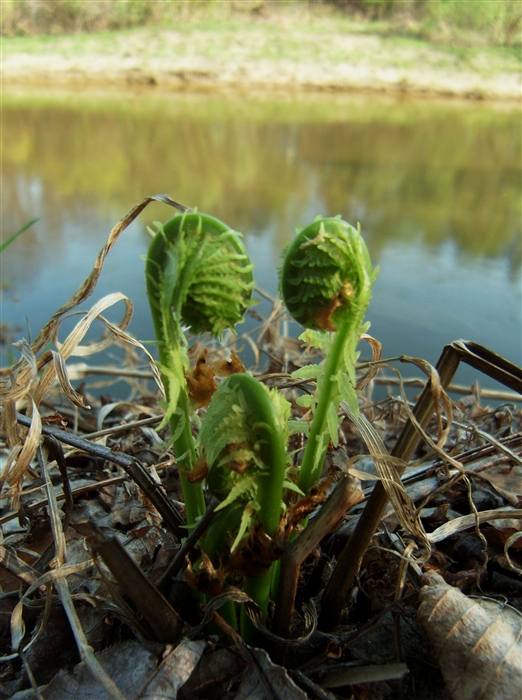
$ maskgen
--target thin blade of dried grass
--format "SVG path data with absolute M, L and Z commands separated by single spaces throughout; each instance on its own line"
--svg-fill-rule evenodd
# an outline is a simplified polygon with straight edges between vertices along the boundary
M 501 509 L 482 511 L 455 518 L 443 524 L 427 535 L 430 542 L 434 543 L 442 541 L 453 535 L 468 529 L 478 524 L 498 519 L 522 519 L 522 509 Z
M 4 404 L 9 401 L 16 401 L 24 397 L 27 392 L 27 386 L 30 386 L 36 377 L 38 370 L 36 356 L 32 348 L 26 340 L 22 338 L 12 345 L 21 352 L 21 358 L 12 368 L 8 368 L 1 371 L 10 375 L 8 381 L 4 380 L 0 380 L 0 403 Z
M 453 414 L 453 406 L 451 400 L 442 386 L 438 372 L 432 365 L 423 359 L 406 356 L 401 356 L 401 362 L 412 363 L 421 369 L 426 375 L 430 383 L 430 390 L 432 397 L 433 408 L 437 423 L 438 435 L 437 444 L 433 441 L 419 423 L 410 408 L 404 387 L 402 375 L 397 369 L 390 365 L 389 368 L 398 376 L 400 392 L 404 403 L 404 407 L 415 428 L 422 438 L 440 454 L 445 455 L 442 451 L 448 436 L 451 427 Z
M 140 413 L 148 414 L 152 417 L 157 417 L 158 422 L 162 420 L 164 416 L 156 416 L 155 409 L 135 402 L 131 403 L 127 401 L 117 401 L 106 404 L 99 409 L 97 417 L 97 433 L 91 434 L 83 437 L 90 439 L 98 438 L 98 433 L 102 432 L 102 428 L 105 421 L 112 411 L 116 409 L 123 411 L 132 411 L 133 414 Z M 109 428 L 107 434 L 111 434 Z
M 65 360 L 61 354 L 55 351 L 52 351 L 54 370 L 59 383 L 67 398 L 76 406 L 81 408 L 90 409 L 90 406 L 86 404 L 84 399 L 80 394 L 76 392 L 72 385 L 68 376 Z
M 30 565 L 24 562 L 13 552 L 8 550 L 2 545 L 0 545 L 0 566 L 15 576 L 28 585 L 32 584 L 37 579 L 37 573 Z
M 67 359 L 70 355 L 79 356 L 88 356 L 98 352 L 102 352 L 113 344 L 113 340 L 110 334 L 96 342 L 91 342 L 85 346 L 79 344 L 91 326 L 94 320 L 98 318 L 108 326 L 109 322 L 101 316 L 102 312 L 123 300 L 125 306 L 125 313 L 121 323 L 112 327 L 124 330 L 129 326 L 133 313 L 133 302 L 121 292 L 114 292 L 105 296 L 93 305 L 88 312 L 76 311 L 61 320 L 77 314 L 85 314 L 62 344 L 58 338 L 59 324 L 56 328 L 53 341 L 62 356 Z
M 6 437 L 7 445 L 12 448 L 20 446 L 21 442 L 19 435 L 20 435 L 20 429 L 16 417 L 16 402 L 9 402 L 4 405 L 2 412 L 0 415 L 0 428 Z
M 411 423 L 429 446 L 446 462 L 450 464 L 459 471 L 467 489 L 468 501 L 471 512 L 470 517 L 474 518 L 476 534 L 484 545 L 484 552 L 487 552 L 487 542 L 480 529 L 480 517 L 472 496 L 471 483 L 461 462 L 442 449 L 453 423 L 452 402 L 442 387 L 438 378 L 435 387 L 431 378 L 431 380 L 434 391 L 434 397 L 440 401 L 434 404 L 439 430 L 439 438 L 436 443 L 422 427 L 408 404 L 402 384 L 400 382 L 400 389 L 406 411 Z M 425 360 L 419 360 L 421 367 L 425 365 L 431 367 Z M 441 428 L 445 420 L 446 428 Z M 434 373 L 438 377 L 437 371 L 432 368 Z M 418 358 L 408 358 L 414 360 Z
M 126 313 L 121 323 L 125 329 L 131 321 L 133 307 L 132 302 L 124 295 L 120 293 L 113 293 L 102 298 L 88 311 L 66 338 L 63 344 L 58 341 L 57 337 L 53 334 L 53 340 L 58 348 L 60 354 L 64 360 L 68 359 L 72 354 L 81 356 L 104 350 L 114 343 L 113 339 L 109 336 L 99 342 L 95 342 L 87 346 L 81 346 L 80 343 L 90 328 L 95 319 L 100 316 L 102 312 L 120 301 L 124 301 L 126 308 Z M 48 390 L 55 378 L 55 368 L 51 363 L 45 367 L 33 393 L 34 402 L 38 405 Z
M 142 201 L 131 208 L 125 215 L 113 228 L 110 233 L 107 241 L 98 255 L 92 270 L 84 281 L 69 300 L 59 308 L 39 333 L 35 341 L 31 344 L 32 352 L 36 355 L 51 342 L 55 334 L 61 318 L 69 311 L 87 299 L 94 290 L 102 270 L 105 259 L 121 234 L 151 202 L 156 201 L 164 203 L 175 208 L 182 213 L 189 210 L 189 208 L 176 202 L 167 194 L 147 196 Z M 23 372 L 24 380 L 19 382 L 23 387 L 28 384 L 25 374 L 28 366 L 24 357 L 13 368 L 0 368 L 0 375 L 10 375 L 14 372 Z
M 520 575 L 522 575 L 522 568 L 514 563 L 511 559 L 508 551 L 511 546 L 515 544 L 515 542 L 522 538 L 522 532 L 515 532 L 507 539 L 504 545 L 504 554 L 509 566 Z
M 93 561 L 84 561 L 86 562 L 63 566 L 58 569 L 49 570 L 32 583 L 17 603 L 12 613 L 10 622 L 11 634 L 11 647 L 15 652 L 19 647 L 19 645 L 25 634 L 25 625 L 23 621 L 23 611 L 25 602 L 30 598 L 35 591 L 46 586 L 50 583 L 55 583 L 58 578 L 74 574 L 77 575 L 94 566 Z M 27 651 L 33 641 L 32 639 L 28 644 L 24 646 L 23 650 Z M 0 657 L 0 662 L 4 661 L 6 657 Z
M 380 362 L 382 355 L 382 345 L 379 341 L 368 334 L 364 333 L 360 335 L 360 340 L 365 340 L 370 346 L 372 354 L 371 366 L 369 368 L 358 380 L 356 386 L 357 390 L 362 390 L 373 380 L 379 371 L 380 368 L 378 364 L 374 364 Z
M 341 408 L 358 429 L 365 442 L 371 455 L 383 486 L 402 526 L 409 533 L 421 540 L 426 550 L 425 557 L 429 558 L 431 550 L 430 544 L 414 504 L 401 481 L 401 475 L 406 465 L 403 461 L 390 456 L 384 443 L 379 434 L 362 412 L 356 417 L 346 403 L 342 401 Z
M 49 504 L 50 521 L 51 529 L 56 547 L 55 562 L 58 576 L 54 582 L 70 625 L 81 657 L 95 678 L 102 684 L 109 696 L 115 700 L 124 700 L 124 696 L 114 682 L 107 674 L 95 656 L 92 648 L 88 642 L 72 600 L 67 581 L 63 573 L 63 566 L 66 561 L 66 545 L 65 536 L 59 514 L 59 510 L 56 496 L 48 469 L 45 451 L 40 447 L 41 458 L 40 462 Z
M 121 234 L 151 202 L 156 201 L 172 206 L 182 212 L 187 211 L 187 207 L 176 202 L 167 194 L 146 196 L 142 201 L 132 207 L 112 229 L 106 243 L 98 255 L 93 268 L 91 272 L 72 297 L 57 311 L 38 335 L 32 344 L 33 352 L 36 354 L 49 343 L 54 335 L 59 319 L 66 313 L 81 303 L 91 295 L 94 290 L 102 270 L 105 259 Z
M 40 438 L 42 425 L 40 414 L 33 400 L 31 400 L 32 412 L 30 426 L 20 451 L 14 463 L 7 476 L 7 481 L 10 486 L 20 481 L 28 468 L 36 452 Z
M 104 349 L 114 342 L 109 336 L 100 342 L 84 347 L 79 344 L 93 321 L 106 308 L 120 300 L 124 301 L 126 308 L 125 314 L 120 326 L 110 325 L 114 335 L 121 338 L 132 317 L 132 302 L 121 294 L 109 295 L 95 305 L 77 325 L 62 345 L 57 339 L 58 328 L 64 315 L 91 295 L 99 278 L 106 257 L 120 235 L 151 201 L 160 201 L 184 212 L 189 208 L 176 202 L 168 195 L 154 195 L 145 198 L 131 209 L 113 228 L 106 243 L 98 255 L 92 271 L 70 299 L 52 316 L 31 345 L 23 340 L 14 345 L 23 353 L 21 359 L 12 367 L 0 369 L 0 376 L 10 377 L 0 380 L 0 398 L 3 408 L 1 421 L 8 438 L 10 448 L 17 451 L 11 455 L 10 462 L 15 464 L 15 469 L 9 472 L 9 481 L 21 478 L 35 454 L 35 429 L 31 434 L 31 442 L 25 442 L 21 452 L 17 447 L 22 441 L 13 418 L 16 411 L 16 403 L 32 393 L 30 415 L 34 412 L 57 375 L 67 396 L 76 404 L 79 398 L 72 388 L 63 363 L 50 353 L 45 352 L 37 359 L 38 353 L 54 340 L 64 361 L 73 353 L 80 355 L 93 353 Z M 145 351 L 158 384 L 163 391 L 160 376 L 150 355 L 140 343 L 141 348 Z M 43 368 L 43 373 L 33 391 L 38 371 Z M 39 415 L 33 425 L 36 429 L 39 419 Z
M 157 385 L 160 391 L 161 397 L 164 401 L 166 395 L 162 378 L 156 362 L 152 356 L 143 344 L 124 331 L 124 329 L 120 326 L 116 326 L 102 317 L 101 318 L 115 337 L 121 341 L 139 349 L 145 354 L 149 363 L 152 373 L 153 378 Z
M 62 344 L 55 340 L 60 352 L 53 351 L 50 355 L 53 361 L 46 366 L 33 392 L 29 414 L 34 417 L 36 412 L 36 423 L 32 423 L 21 452 L 17 452 L 16 458 L 10 460 L 16 462 L 16 467 L 9 472 L 8 483 L 13 484 L 22 477 L 34 457 L 41 432 L 41 422 L 37 407 L 45 395 L 55 378 L 57 378 L 66 396 L 77 406 L 88 408 L 82 398 L 73 388 L 68 376 L 65 361 L 71 354 L 86 354 L 104 349 L 114 343 L 114 338 L 139 348 L 146 354 L 155 380 L 164 396 L 162 380 L 153 357 L 144 346 L 124 331 L 132 318 L 132 302 L 121 293 L 114 293 L 103 298 L 88 311 Z M 83 346 L 79 344 L 96 318 L 103 321 L 112 335 L 99 343 Z M 127 310 L 120 326 L 113 324 L 102 317 L 101 312 L 120 301 L 124 301 Z M 9 418 L 13 412 L 14 402 L 10 398 L 3 411 L 3 423 L 8 426 L 13 423 Z M 18 443 L 21 439 L 12 427 L 10 430 L 11 440 L 16 433 Z M 30 389 L 29 384 L 26 388 L 26 394 Z M 32 371 L 27 377 L 32 376 Z

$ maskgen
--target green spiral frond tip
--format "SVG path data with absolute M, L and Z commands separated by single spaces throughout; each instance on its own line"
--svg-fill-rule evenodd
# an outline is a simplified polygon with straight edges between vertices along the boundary
M 334 331 L 342 324 L 363 315 L 371 297 L 371 286 L 376 273 L 372 271 L 370 258 L 365 244 L 358 230 L 340 218 L 319 218 L 300 232 L 286 249 L 283 263 L 280 269 L 280 291 L 287 309 L 294 319 L 306 328 Z
M 147 286 L 149 297 L 163 314 L 172 313 L 194 334 L 207 332 L 219 338 L 226 329 L 233 329 L 236 324 L 242 321 L 246 311 L 252 304 L 251 295 L 254 287 L 253 267 L 239 234 L 214 217 L 197 213 L 175 216 L 163 225 L 159 224 L 147 257 Z

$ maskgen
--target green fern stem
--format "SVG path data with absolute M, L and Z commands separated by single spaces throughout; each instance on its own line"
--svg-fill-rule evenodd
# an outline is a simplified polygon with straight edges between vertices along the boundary
M 167 398 L 165 421 L 170 423 L 175 454 L 178 462 L 188 524 L 192 525 L 205 513 L 205 503 L 202 486 L 182 476 L 191 472 L 196 461 L 195 441 L 192 435 L 190 420 L 191 410 L 185 374 L 188 364 L 186 351 L 187 343 L 183 330 L 186 325 L 194 334 L 207 332 L 216 337 L 242 320 L 245 311 L 252 303 L 250 299 L 253 287 L 252 265 L 238 233 L 213 217 L 197 213 L 192 213 L 174 217 L 163 225 L 159 224 L 157 232 L 149 248 L 146 263 L 147 292 L 159 351 L 159 363 Z
M 280 290 L 287 309 L 294 319 L 315 333 L 318 346 L 327 349 L 325 361 L 318 366 L 304 367 L 294 373 L 296 377 L 317 378 L 317 386 L 313 417 L 298 479 L 298 487 L 306 494 L 320 476 L 330 438 L 336 445 L 338 424 L 337 412 L 340 401 L 344 398 L 356 415 L 358 410 L 357 397 L 355 391 L 355 364 L 357 357 L 356 348 L 359 336 L 369 325 L 364 326 L 364 314 L 371 298 L 371 288 L 378 270 L 372 271 L 370 256 L 359 231 L 338 217 L 323 219 L 319 218 L 300 232 L 288 246 L 280 272 Z
M 192 470 L 196 461 L 195 441 L 192 434 L 190 419 L 191 411 L 183 364 L 184 347 L 180 341 L 181 329 L 174 316 L 152 313 L 156 336 L 158 340 L 159 356 L 159 364 L 162 375 L 167 401 L 167 414 L 173 442 L 174 453 L 176 457 L 180 476 L 179 475 L 185 506 L 187 522 L 191 527 L 204 513 L 206 508 L 203 490 L 201 483 L 193 483 L 183 476 L 183 472 L 188 473 Z M 151 302 L 151 311 L 153 306 Z
M 239 384 L 249 404 L 253 405 L 258 413 L 256 423 L 252 426 L 254 440 L 259 445 L 260 457 L 266 467 L 259 472 L 257 482 L 257 501 L 259 505 L 258 518 L 265 533 L 273 538 L 278 533 L 282 507 L 282 494 L 286 468 L 285 442 L 276 411 L 268 393 L 258 381 L 249 375 L 235 375 L 230 378 L 232 384 Z M 272 579 L 273 563 L 261 575 L 247 577 L 243 589 L 258 605 L 267 617 Z M 256 635 L 243 605 L 240 616 L 241 633 L 247 641 L 254 642 Z
M 329 436 L 327 427 L 328 411 L 332 404 L 339 395 L 338 374 L 343 368 L 343 356 L 347 340 L 351 331 L 350 322 L 346 322 L 341 325 L 334 335 L 332 347 L 327 357 L 323 376 L 319 378 L 317 387 L 318 401 L 311 425 L 299 473 L 297 485 L 306 495 L 320 477 L 329 443 Z
M 208 484 L 211 491 L 223 499 L 223 513 L 218 516 L 219 520 L 207 533 L 203 546 L 208 555 L 217 557 L 227 543 L 224 532 L 236 537 L 232 550 L 250 534 L 255 537 L 254 528 L 257 522 L 265 534 L 272 538 L 278 533 L 283 505 L 282 500 L 286 468 L 286 413 L 290 408 L 281 395 L 274 391 L 270 392 L 250 374 L 233 374 L 221 384 L 213 397 L 200 433 L 200 440 L 209 464 Z M 267 615 L 273 565 L 259 566 L 259 573 L 245 577 L 244 589 Z M 255 631 L 243 608 L 240 620 L 243 637 L 248 640 L 254 640 Z
M 282 493 L 286 467 L 286 461 L 285 442 L 279 418 L 269 393 L 262 384 L 251 375 L 245 374 L 237 374 L 231 376 L 228 381 L 231 388 L 241 391 L 247 403 L 252 409 L 252 440 L 259 452 L 259 458 L 265 467 L 257 471 L 257 494 L 256 499 L 259 504 L 258 518 L 265 533 L 271 537 L 275 536 L 279 528 L 282 506 Z

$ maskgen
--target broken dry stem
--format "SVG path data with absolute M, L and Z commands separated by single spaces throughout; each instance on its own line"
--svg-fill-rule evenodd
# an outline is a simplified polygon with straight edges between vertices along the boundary
M 105 538 L 101 532 L 97 531 L 90 540 L 94 552 L 100 556 L 111 572 L 121 590 L 132 602 L 143 618 L 151 628 L 155 636 L 155 641 L 167 643 L 176 643 L 180 640 L 184 626 L 184 622 L 157 588 L 149 580 L 115 537 Z
M 309 521 L 307 527 L 286 548 L 281 560 L 281 575 L 272 632 L 283 638 L 288 638 L 290 633 L 299 573 L 301 565 L 306 558 L 321 541 L 342 519 L 346 510 L 362 500 L 363 496 L 357 481 L 353 477 L 343 476 L 332 494 L 316 516 Z

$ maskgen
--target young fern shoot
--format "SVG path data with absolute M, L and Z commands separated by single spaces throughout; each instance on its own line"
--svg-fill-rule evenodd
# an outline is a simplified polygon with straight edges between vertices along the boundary
M 206 456 L 208 468 L 207 482 L 210 490 L 223 500 L 216 510 L 221 512 L 215 519 L 203 542 L 203 549 L 212 558 L 217 558 L 227 547 L 227 535 L 235 538 L 229 552 L 232 552 L 259 528 L 273 540 L 278 532 L 283 508 L 283 488 L 293 486 L 285 481 L 287 458 L 286 453 L 287 429 L 291 406 L 278 391 L 269 390 L 250 374 L 234 374 L 221 383 L 211 400 L 199 436 L 199 443 Z M 267 614 L 271 579 L 271 561 L 258 564 L 256 573 L 247 576 L 244 589 Z M 244 618 L 242 624 L 243 629 L 249 625 Z
M 371 290 L 378 271 L 372 269 L 369 253 L 360 232 L 339 217 L 331 218 L 319 218 L 302 230 L 288 246 L 280 272 L 280 289 L 283 300 L 291 316 L 308 330 L 301 337 L 325 351 L 325 360 L 319 365 L 307 366 L 296 371 L 293 376 L 317 379 L 316 397 L 302 397 L 301 403 L 313 408 L 313 417 L 298 480 L 298 487 L 306 494 L 320 477 L 330 438 L 337 445 L 338 418 L 337 413 L 341 399 L 346 401 L 355 415 L 359 413 L 356 392 L 355 362 L 358 356 L 356 349 L 360 334 L 368 330 L 369 324 L 364 324 L 364 315 L 371 298 Z
M 157 231 L 149 248 L 146 263 L 146 276 L 147 292 L 159 350 L 159 364 L 163 379 L 167 398 L 165 421 L 170 423 L 175 454 L 179 466 L 188 524 L 193 525 L 206 509 L 201 484 L 191 481 L 190 474 L 196 462 L 196 452 L 190 424 L 190 403 L 185 373 L 188 369 L 187 342 L 183 329 L 187 327 L 192 333 L 207 333 L 219 338 L 226 329 L 231 329 L 242 320 L 247 309 L 252 305 L 251 296 L 254 285 L 251 263 L 239 234 L 215 218 L 198 213 L 185 213 L 157 226 Z

